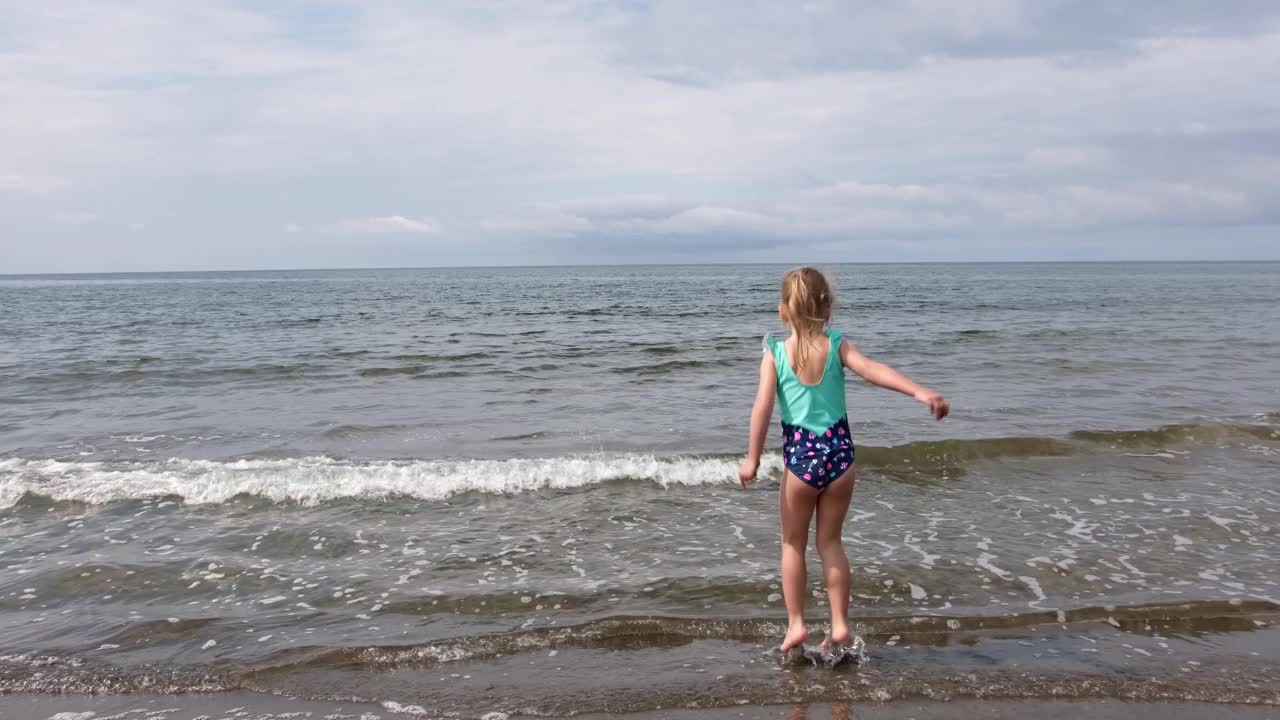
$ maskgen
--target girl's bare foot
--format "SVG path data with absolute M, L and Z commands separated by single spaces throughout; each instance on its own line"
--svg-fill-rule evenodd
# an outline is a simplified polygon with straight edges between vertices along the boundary
M 801 645 L 807 638 L 807 628 L 802 624 L 789 626 L 788 630 L 780 647 L 780 651 L 785 653 L 792 649 Z
M 827 639 L 827 644 L 842 647 L 849 645 L 850 635 L 847 624 L 842 623 L 838 624 L 833 623 L 832 627 Z

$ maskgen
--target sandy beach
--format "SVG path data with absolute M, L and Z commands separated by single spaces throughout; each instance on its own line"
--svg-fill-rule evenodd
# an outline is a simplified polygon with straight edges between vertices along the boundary
M 1280 717 L 1280 707 L 1197 703 L 1158 703 L 1115 701 L 992 701 L 910 702 L 887 704 L 808 704 L 668 709 L 625 715 L 588 714 L 577 716 L 580 720 L 1022 720 L 1120 720 L 1157 715 L 1163 720 L 1273 720 Z M 7 720 L 244 720 L 398 720 L 404 718 L 448 718 L 456 716 L 446 710 L 396 704 L 314 702 L 256 693 L 234 692 L 224 694 L 168 696 L 64 696 L 16 695 L 0 696 L 0 718 Z M 520 720 L 521 716 L 497 712 L 484 716 L 488 720 Z

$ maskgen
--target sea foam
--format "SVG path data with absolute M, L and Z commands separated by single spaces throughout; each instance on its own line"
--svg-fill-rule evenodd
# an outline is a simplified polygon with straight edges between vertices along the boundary
M 647 480 L 664 487 L 737 483 L 736 458 L 689 456 L 663 457 L 638 454 L 598 454 L 564 457 L 497 460 L 405 461 L 358 461 L 316 457 L 222 462 L 178 459 L 144 463 L 77 462 L 15 459 L 0 460 L 0 507 L 12 507 L 27 493 L 58 500 L 101 504 L 123 500 L 176 496 L 191 504 L 223 503 L 239 495 L 257 496 L 276 502 L 318 503 L 347 498 L 409 497 L 427 500 L 442 500 L 460 493 L 512 494 L 547 489 L 573 489 L 621 479 Z M 782 469 L 779 456 L 765 456 L 760 474 L 770 474 Z

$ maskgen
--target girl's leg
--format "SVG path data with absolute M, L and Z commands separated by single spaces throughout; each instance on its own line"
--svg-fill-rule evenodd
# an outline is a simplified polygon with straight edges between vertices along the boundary
M 817 517 L 816 540 L 823 567 L 824 577 L 831 609 L 831 633 L 827 641 L 839 645 L 845 645 L 849 642 L 848 615 L 848 606 L 850 598 L 850 570 L 847 556 L 842 543 L 842 529 L 855 486 L 856 471 L 851 467 L 845 474 L 831 484 L 817 499 L 816 511 Z
M 780 493 L 780 513 L 782 533 L 782 546 L 781 569 L 783 593 L 788 615 L 788 630 L 780 648 L 784 652 L 803 643 L 808 634 L 804 624 L 804 610 L 806 586 L 805 558 L 810 522 L 819 495 L 817 491 L 797 478 L 789 471 L 784 471 Z

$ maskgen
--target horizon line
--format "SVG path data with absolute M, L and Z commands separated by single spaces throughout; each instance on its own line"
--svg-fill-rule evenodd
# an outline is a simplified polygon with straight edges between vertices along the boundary
M 153 275 L 208 274 L 291 272 L 394 271 L 419 270 L 492 270 L 517 269 L 658 267 L 793 266 L 797 263 L 752 261 L 754 262 L 679 262 L 611 263 L 520 264 L 506 265 L 419 265 L 385 266 L 237 268 L 169 270 L 68 271 L 0 273 L 0 278 L 68 276 Z M 888 261 L 847 261 L 802 263 L 816 266 L 843 265 L 883 266 L 890 265 L 1026 265 L 1179 264 L 1221 264 L 1280 263 L 1280 258 L 1266 259 L 1193 259 L 1051 260 L 1020 260 Z

